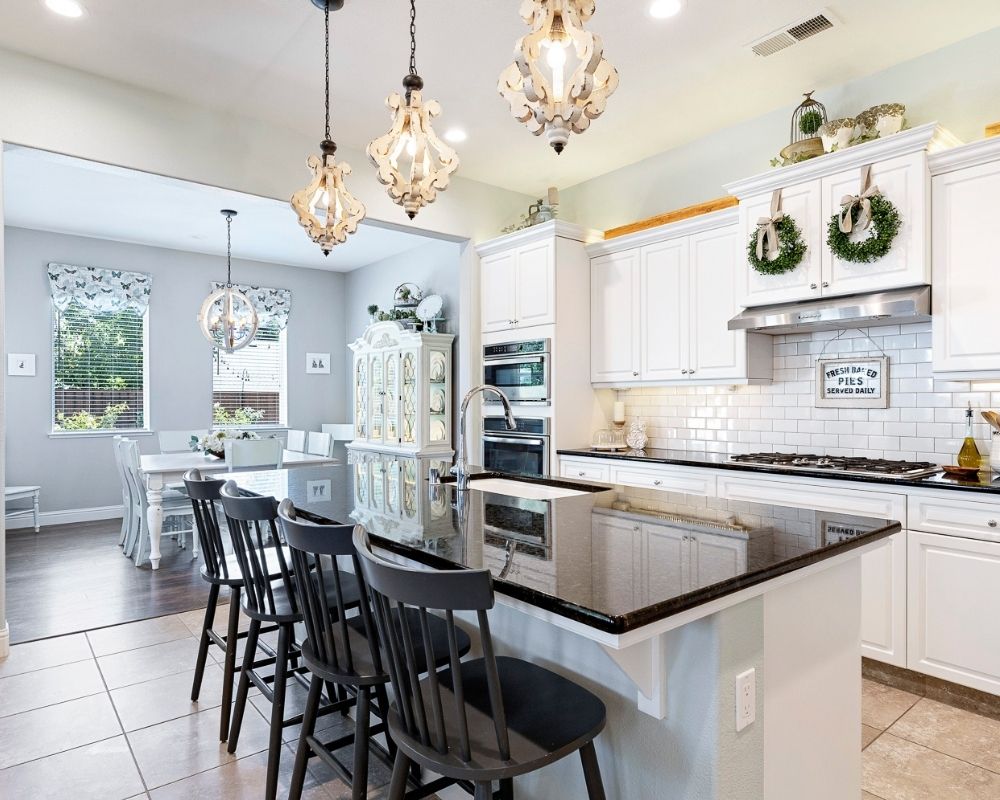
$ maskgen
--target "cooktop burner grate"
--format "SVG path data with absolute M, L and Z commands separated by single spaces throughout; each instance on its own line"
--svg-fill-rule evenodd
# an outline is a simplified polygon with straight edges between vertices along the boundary
M 928 462 L 899 461 L 858 457 L 828 456 L 813 454 L 787 453 L 754 453 L 750 454 L 732 456 L 731 460 L 738 463 L 750 464 L 791 471 L 827 471 L 845 474 L 915 478 L 923 477 L 937 473 L 939 469 L 935 464 Z

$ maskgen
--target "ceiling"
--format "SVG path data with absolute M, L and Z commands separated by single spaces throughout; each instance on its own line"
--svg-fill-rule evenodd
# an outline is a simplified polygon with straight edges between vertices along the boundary
M 233 257 L 277 264 L 346 272 L 429 243 L 430 238 L 366 222 L 328 257 L 305 235 L 288 204 L 280 201 L 83 160 L 29 148 L 11 146 L 4 152 L 4 218 L 7 225 L 223 256 L 226 251 L 225 221 L 218 212 L 225 207 L 239 212 L 233 223 Z M 49 192 L 38 191 L 38 186 L 59 187 Z
M 590 27 L 604 37 L 606 56 L 619 68 L 622 84 L 602 117 L 560 157 L 513 120 L 496 90 L 497 74 L 511 60 L 514 40 L 524 32 L 516 0 L 420 0 L 418 11 L 418 68 L 426 82 L 425 95 L 441 100 L 445 111 L 439 127 L 462 126 L 470 136 L 460 147 L 463 176 L 534 195 L 550 184 L 563 188 L 780 107 L 792 108 L 804 90 L 835 86 L 1000 25 L 1000 4 L 993 0 L 964 0 L 950 11 L 937 0 L 831 0 L 826 7 L 839 26 L 768 58 L 754 57 L 746 44 L 824 7 L 796 0 L 685 0 L 686 10 L 671 20 L 653 20 L 647 12 L 649 0 L 601 0 Z M 0 14 L 0 46 L 203 105 L 265 120 L 322 138 L 322 15 L 309 0 L 174 0 L 156 3 L 131 0 L 82 0 L 89 13 L 77 21 L 56 17 L 37 0 L 4 0 Z M 333 17 L 333 66 L 334 138 L 358 148 L 388 128 L 389 116 L 381 103 L 406 71 L 408 18 L 403 0 L 350 0 Z

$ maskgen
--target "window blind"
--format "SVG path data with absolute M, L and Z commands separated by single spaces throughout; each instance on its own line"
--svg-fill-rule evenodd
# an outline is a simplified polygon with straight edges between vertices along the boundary
M 286 345 L 285 331 L 273 323 L 260 328 L 253 342 L 246 347 L 231 354 L 219 349 L 214 349 L 213 388 L 213 425 L 217 427 L 246 427 L 254 425 L 285 425 Z
M 145 428 L 147 419 L 145 331 L 146 315 L 130 307 L 115 311 L 99 311 L 90 309 L 73 299 L 64 309 L 53 308 L 53 430 L 108 430 Z

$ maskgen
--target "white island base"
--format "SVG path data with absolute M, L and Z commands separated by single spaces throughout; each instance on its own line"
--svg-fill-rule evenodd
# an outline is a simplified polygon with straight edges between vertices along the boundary
M 855 800 L 861 796 L 860 556 L 877 545 L 876 541 L 620 636 L 610 635 L 500 594 L 490 622 L 500 652 L 529 659 L 572 678 L 600 696 L 608 707 L 608 725 L 596 742 L 609 800 Z M 573 800 L 587 796 L 578 759 L 569 758 L 515 782 L 516 797 L 526 800 Z M 756 670 L 756 721 L 736 732 L 736 676 L 750 669 Z

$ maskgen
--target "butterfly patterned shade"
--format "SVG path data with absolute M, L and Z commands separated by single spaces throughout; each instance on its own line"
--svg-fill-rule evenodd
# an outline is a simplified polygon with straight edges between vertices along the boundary
M 130 309 L 141 315 L 145 314 L 148 307 L 153 276 L 145 273 L 56 263 L 49 263 L 47 268 L 53 305 L 60 311 L 65 311 L 74 300 L 91 313 L 115 313 Z

